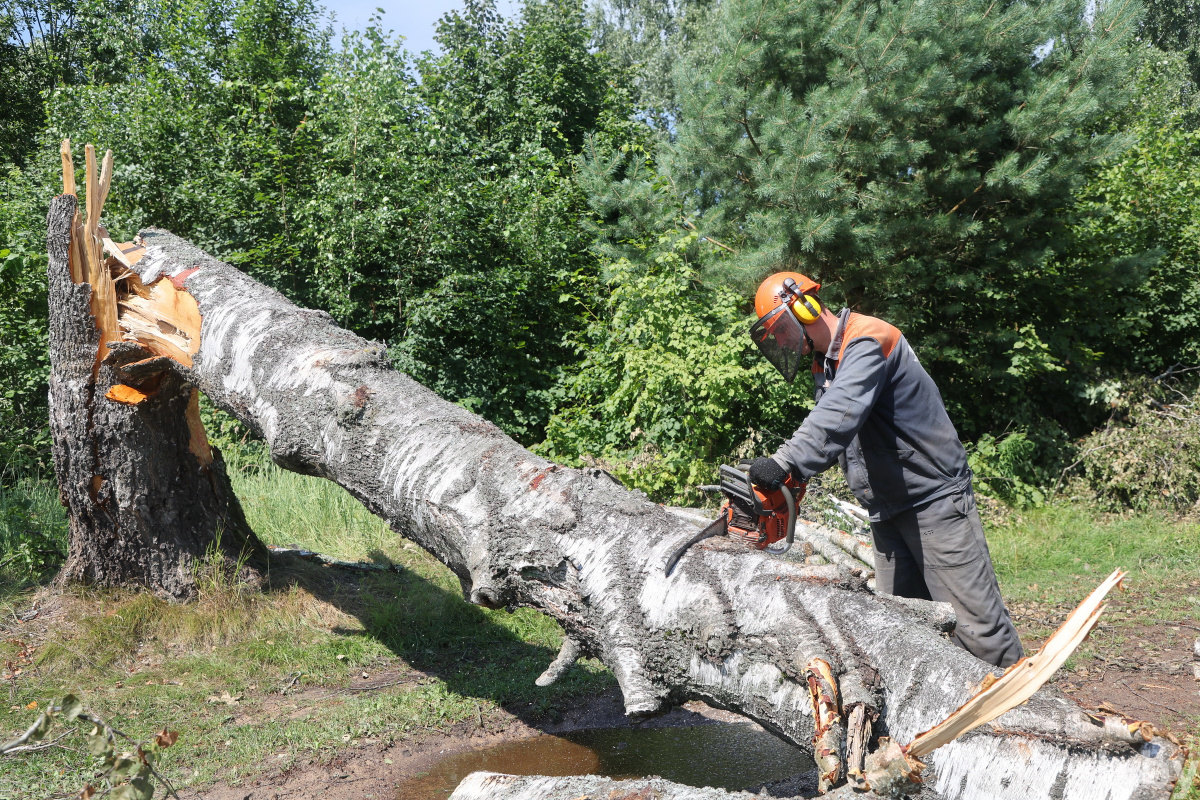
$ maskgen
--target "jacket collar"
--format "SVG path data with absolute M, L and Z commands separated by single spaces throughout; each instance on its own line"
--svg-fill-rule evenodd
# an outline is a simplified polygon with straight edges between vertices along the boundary
M 842 309 L 838 315 L 839 322 L 824 358 L 837 362 L 842 346 L 842 342 L 845 330 L 851 311 L 848 307 Z

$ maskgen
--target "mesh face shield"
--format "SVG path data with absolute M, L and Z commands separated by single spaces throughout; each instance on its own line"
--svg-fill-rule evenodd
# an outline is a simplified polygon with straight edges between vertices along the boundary
M 805 336 L 803 326 L 796 318 L 786 303 L 782 303 L 753 324 L 750 329 L 751 338 L 765 357 L 782 375 L 788 383 L 792 383 L 799 369 L 802 358 L 801 353 Z

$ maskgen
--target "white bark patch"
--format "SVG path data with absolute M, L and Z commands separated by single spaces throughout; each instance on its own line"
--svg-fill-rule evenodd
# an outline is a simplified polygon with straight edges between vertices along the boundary
M 1035 739 L 1024 742 L 1008 742 L 998 747 L 995 741 L 976 736 L 958 740 L 937 750 L 927 759 L 935 766 L 937 777 L 936 790 L 947 799 L 986 797 L 998 800 L 1052 800 L 1059 797 L 1130 800 L 1138 783 L 1131 780 L 1128 760 L 1076 754 L 1070 756 L 1066 750 Z M 1132 756 L 1133 761 L 1153 765 L 1148 759 Z M 1149 771 L 1138 777 L 1149 781 L 1154 777 Z
M 689 668 L 689 677 L 697 684 L 706 688 L 716 698 L 737 698 L 748 707 L 753 707 L 764 702 L 780 714 L 811 716 L 811 706 L 807 687 L 790 680 L 784 673 L 772 664 L 751 660 L 740 650 L 715 663 L 693 654 Z
M 663 576 L 650 576 L 643 584 L 637 600 L 646 625 L 653 629 L 664 630 L 679 624 L 681 620 L 689 618 L 705 618 L 720 620 L 724 612 L 710 585 L 696 581 L 677 568 L 670 579 Z

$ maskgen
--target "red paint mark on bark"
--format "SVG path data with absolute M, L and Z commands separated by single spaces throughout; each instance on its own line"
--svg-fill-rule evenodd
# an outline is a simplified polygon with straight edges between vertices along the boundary
M 169 280 L 176 289 L 180 290 L 184 290 L 184 284 L 187 278 L 199 270 L 198 266 L 184 271 L 183 271 L 173 276 L 169 276 Z
M 551 465 L 551 466 L 534 477 L 530 484 L 530 488 L 536 491 L 544 479 L 550 474 L 558 469 L 558 465 Z

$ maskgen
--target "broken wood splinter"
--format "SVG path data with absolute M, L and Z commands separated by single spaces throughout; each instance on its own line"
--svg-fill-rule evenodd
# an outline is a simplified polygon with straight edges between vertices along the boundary
M 120 384 L 116 384 L 109 388 L 105 395 L 107 399 L 127 405 L 136 405 L 146 400 L 149 395 L 131 386 Z

